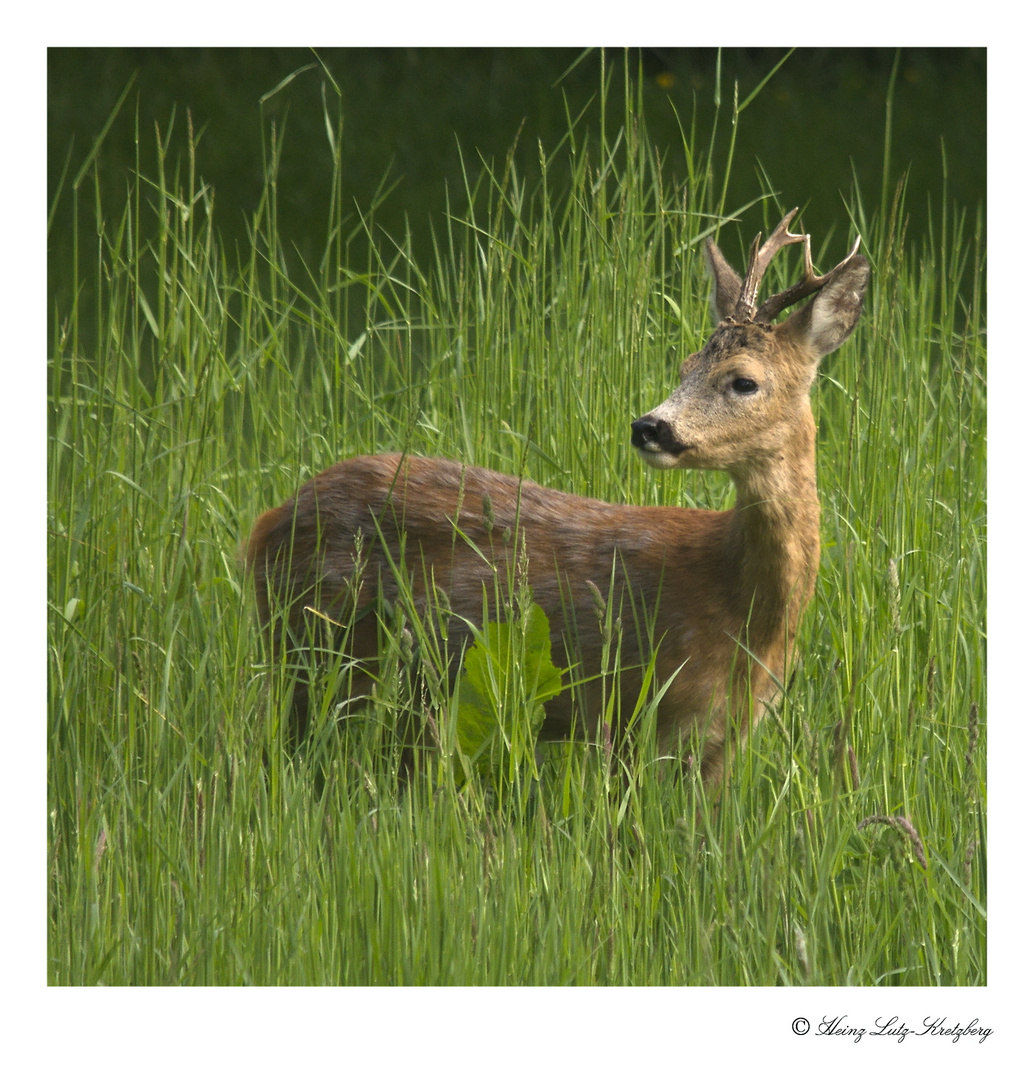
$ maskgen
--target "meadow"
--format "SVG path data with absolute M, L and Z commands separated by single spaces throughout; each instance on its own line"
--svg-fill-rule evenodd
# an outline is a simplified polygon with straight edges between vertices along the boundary
M 137 162 L 122 196 L 101 180 L 103 139 L 64 177 L 50 214 L 71 207 L 75 248 L 65 306 L 52 312 L 48 413 L 48 981 L 74 985 L 979 985 L 986 982 L 985 746 L 986 362 L 982 209 L 943 201 L 921 222 L 901 212 L 907 181 L 888 174 L 877 201 L 846 191 L 837 221 L 805 219 L 820 269 L 839 261 L 857 233 L 874 272 L 859 329 L 823 366 L 815 390 L 823 557 L 815 599 L 801 627 L 799 667 L 785 700 L 740 753 L 717 811 L 700 813 L 702 792 L 651 748 L 647 713 L 628 782 L 616 783 L 608 748 L 560 743 L 508 788 L 479 775 L 460 778 L 449 755 L 430 755 L 407 786 L 397 783 L 397 715 L 413 705 L 455 718 L 455 696 L 424 651 L 425 688 L 402 677 L 412 639 L 388 619 L 385 676 L 367 712 L 340 723 L 330 696 L 321 702 L 311 740 L 292 752 L 282 733 L 282 679 L 265 664 L 240 551 L 253 519 L 328 465 L 352 454 L 392 450 L 454 458 L 611 501 L 725 507 L 733 490 L 725 475 L 648 473 L 629 446 L 629 422 L 668 396 L 680 361 L 710 332 L 702 239 L 720 229 L 723 250 L 742 267 L 749 241 L 810 193 L 775 193 L 760 173 L 756 198 L 731 206 L 726 195 L 738 148 L 713 154 L 717 111 L 685 120 L 678 180 L 649 135 L 635 77 L 601 79 L 596 102 L 570 113 L 566 137 L 538 150 L 537 170 L 460 154 L 464 192 L 435 231 L 431 258 L 415 253 L 410 233 L 381 230 L 377 198 L 356 211 L 343 195 L 341 113 L 329 84 L 323 109 L 331 183 L 321 250 L 304 257 L 280 224 L 280 145 L 270 132 L 262 193 L 242 245 L 222 242 L 200 147 L 185 117 L 156 132 L 136 129 Z M 769 271 L 776 286 L 796 275 L 796 255 Z M 510 711 L 522 715 L 519 670 Z

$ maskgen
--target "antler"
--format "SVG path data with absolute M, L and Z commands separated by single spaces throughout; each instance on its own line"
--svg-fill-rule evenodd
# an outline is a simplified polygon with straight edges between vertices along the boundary
M 762 276 L 776 253 L 785 246 L 809 239 L 805 234 L 791 234 L 787 228 L 799 208 L 794 208 L 780 222 L 774 231 L 761 247 L 761 233 L 754 238 L 751 250 L 750 257 L 733 317 L 738 322 L 749 322 L 756 318 L 756 299 Z
M 792 286 L 766 300 L 753 316 L 753 321 L 766 323 L 786 308 L 800 300 L 816 292 L 839 270 L 858 253 L 861 237 L 859 235 L 848 255 L 835 267 L 824 275 L 819 276 L 815 274 L 812 264 L 810 246 L 810 234 L 803 237 L 805 244 L 804 252 L 805 272 L 801 279 Z

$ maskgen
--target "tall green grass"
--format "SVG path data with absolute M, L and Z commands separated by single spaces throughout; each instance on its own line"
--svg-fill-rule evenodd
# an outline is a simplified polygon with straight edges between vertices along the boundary
M 449 782 L 432 760 L 407 787 L 396 784 L 394 726 L 415 691 L 391 666 L 366 717 L 336 726 L 330 700 L 304 753 L 286 754 L 278 728 L 279 684 L 269 691 L 239 549 L 254 517 L 322 468 L 350 454 L 391 449 L 459 458 L 611 501 L 726 506 L 732 487 L 722 475 L 647 473 L 628 449 L 628 422 L 668 394 L 679 357 L 699 346 L 710 328 L 699 242 L 717 228 L 734 262 L 756 230 L 773 225 L 787 207 L 764 187 L 751 208 L 721 206 L 721 171 L 699 152 L 707 137 L 685 130 L 690 181 L 674 185 L 640 117 L 634 80 L 599 93 L 625 95 L 625 122 L 610 124 L 602 107 L 572 113 L 566 140 L 541 150 L 538 174 L 464 155 L 465 191 L 436 232 L 433 261 L 418 263 L 409 237 L 382 234 L 375 204 L 354 215 L 335 172 L 321 259 L 301 266 L 278 224 L 280 141 L 271 131 L 264 193 L 242 251 L 222 247 L 190 126 L 139 136 L 140 156 L 122 201 L 105 203 L 94 154 L 57 196 L 73 202 L 77 243 L 70 294 L 91 305 L 95 339 L 80 336 L 81 309 L 54 310 L 49 407 L 49 981 L 60 984 L 979 984 L 986 980 L 984 825 L 985 525 L 983 239 L 979 209 L 908 224 L 891 196 L 878 213 L 848 198 L 841 222 L 810 222 L 821 267 L 838 259 L 857 230 L 874 275 L 859 331 L 826 362 L 816 390 L 824 549 L 818 591 L 801 632 L 802 660 L 786 700 L 739 757 L 716 817 L 696 816 L 698 792 L 645 747 L 631 784 L 617 784 L 604 749 L 571 744 L 548 752 L 531 799 Z M 326 129 L 339 170 L 342 123 L 328 106 Z M 400 633 L 387 646 L 402 664 L 408 643 Z M 774 285 L 794 274 L 791 265 L 771 268 Z

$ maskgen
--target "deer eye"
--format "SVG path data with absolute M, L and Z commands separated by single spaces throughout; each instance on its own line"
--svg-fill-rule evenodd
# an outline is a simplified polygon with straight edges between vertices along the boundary
M 730 385 L 733 391 L 738 394 L 746 396 L 755 393 L 758 389 L 758 385 L 753 379 L 746 377 L 738 377 L 733 379 Z

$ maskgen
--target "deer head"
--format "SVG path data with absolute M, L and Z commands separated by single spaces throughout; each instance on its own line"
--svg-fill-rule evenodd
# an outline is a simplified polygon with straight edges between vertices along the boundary
M 719 324 L 703 348 L 681 362 L 679 385 L 667 400 L 632 424 L 632 443 L 646 462 L 654 467 L 724 469 L 735 477 L 762 467 L 782 455 L 793 438 L 815 431 L 810 412 L 809 392 L 820 358 L 840 346 L 857 323 L 869 273 L 867 261 L 858 254 L 860 237 L 846 258 L 825 275 L 816 275 L 811 261 L 810 236 L 787 231 L 796 209 L 787 214 L 762 246 L 760 233 L 753 242 L 745 276 L 741 280 L 709 237 L 705 246 L 713 285 L 712 302 Z M 804 274 L 796 284 L 757 305 L 756 299 L 762 277 L 775 254 L 785 246 L 804 242 Z M 810 302 L 776 325 L 771 322 L 778 313 L 810 296 Z

